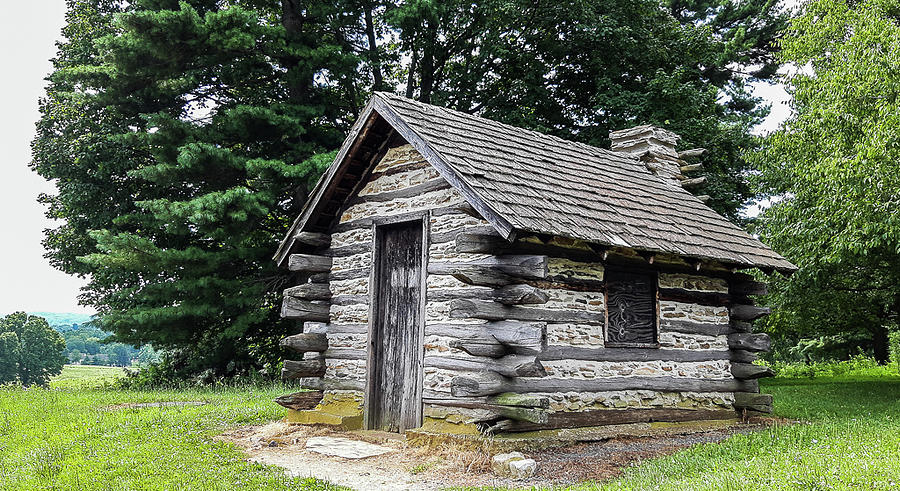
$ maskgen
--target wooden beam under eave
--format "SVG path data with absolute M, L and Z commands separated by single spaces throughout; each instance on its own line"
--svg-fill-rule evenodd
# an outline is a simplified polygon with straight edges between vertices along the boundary
M 601 261 L 606 261 L 608 257 L 610 248 L 608 245 L 599 244 L 595 243 L 588 243 L 588 247 L 594 252 L 600 256 Z
M 297 233 L 294 237 L 294 239 L 297 243 L 313 247 L 326 247 L 330 245 L 331 237 L 329 234 L 304 231 Z
M 647 263 L 652 265 L 655 261 L 656 254 L 651 252 L 643 251 L 638 251 L 638 253 Z
M 684 261 L 696 271 L 698 272 L 701 270 L 702 264 L 702 260 L 695 258 L 689 258 Z

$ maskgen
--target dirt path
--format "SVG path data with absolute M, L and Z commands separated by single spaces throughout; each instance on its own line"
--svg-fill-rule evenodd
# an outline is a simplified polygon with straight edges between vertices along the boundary
M 608 479 L 619 475 L 624 468 L 648 459 L 670 454 L 693 445 L 719 442 L 735 433 L 751 431 L 764 427 L 764 423 L 737 425 L 721 429 L 699 433 L 650 437 L 620 438 L 594 442 L 578 443 L 566 447 L 525 453 L 538 462 L 538 473 L 532 479 L 517 481 L 497 477 L 489 471 L 490 453 L 451 445 L 432 450 L 408 446 L 397 435 L 373 433 L 337 432 L 325 428 L 304 426 L 276 422 L 263 426 L 244 427 L 221 435 L 219 439 L 235 443 L 245 449 L 251 461 L 282 467 L 292 476 L 317 478 L 358 490 L 427 490 L 458 486 L 544 487 L 564 485 L 587 481 Z M 357 460 L 325 456 L 305 449 L 305 441 L 312 436 L 335 436 L 362 440 L 397 449 L 389 454 Z

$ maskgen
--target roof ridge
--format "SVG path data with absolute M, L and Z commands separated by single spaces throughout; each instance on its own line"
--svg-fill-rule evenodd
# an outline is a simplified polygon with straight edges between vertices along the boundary
M 576 145 L 585 149 L 598 151 L 604 154 L 640 162 L 640 160 L 630 155 L 575 140 L 571 140 L 547 133 L 542 132 L 529 128 L 525 128 L 513 125 L 482 116 L 473 114 L 458 110 L 423 102 L 394 93 L 385 91 L 375 91 L 374 94 L 385 98 L 398 100 L 431 109 L 452 113 L 459 116 L 485 121 L 495 124 L 515 132 L 526 132 L 546 138 L 554 140 L 558 143 L 569 145 Z

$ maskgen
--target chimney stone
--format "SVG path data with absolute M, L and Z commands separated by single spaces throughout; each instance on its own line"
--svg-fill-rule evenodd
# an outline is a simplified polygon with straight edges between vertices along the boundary
M 650 125 L 642 125 L 627 129 L 612 131 L 609 136 L 612 141 L 611 150 L 629 154 L 644 162 L 648 169 L 658 176 L 679 181 L 684 179 L 680 169 L 682 162 L 678 157 L 676 147 L 680 138 L 676 133 Z
M 705 177 L 689 179 L 683 173 L 700 170 L 703 164 L 689 164 L 682 159 L 697 157 L 705 153 L 705 149 L 693 149 L 680 152 L 676 150 L 680 137 L 676 134 L 668 130 L 650 125 L 642 125 L 631 128 L 610 132 L 611 146 L 612 150 L 630 155 L 642 161 L 650 171 L 674 185 L 682 186 L 686 188 L 699 185 L 705 182 Z

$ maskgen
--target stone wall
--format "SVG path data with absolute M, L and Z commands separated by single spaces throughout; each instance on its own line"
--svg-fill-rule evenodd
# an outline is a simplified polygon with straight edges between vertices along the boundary
M 581 360 L 556 360 L 543 362 L 549 377 L 576 380 L 599 379 L 605 377 L 668 377 L 707 380 L 723 380 L 732 379 L 729 360 L 723 359 L 698 362 L 652 361 L 605 362 Z M 577 411 L 591 409 L 637 407 L 668 407 L 714 409 L 730 409 L 733 398 L 733 393 L 717 392 L 662 392 L 646 390 L 586 393 L 582 392 L 548 393 L 552 409 L 559 411 Z M 660 317 L 659 350 L 702 350 L 727 352 L 728 344 L 726 335 L 713 336 L 676 332 L 666 328 L 666 319 L 701 324 L 729 324 L 728 308 L 668 301 L 659 301 Z M 552 346 L 599 348 L 604 346 L 604 325 L 570 324 L 547 324 L 548 343 Z M 707 293 L 728 293 L 728 285 L 725 280 L 697 275 L 659 273 L 659 288 L 674 288 Z M 603 294 L 598 292 L 599 305 L 568 304 L 571 308 L 603 309 Z M 589 269 L 595 271 L 594 278 L 602 280 L 602 265 L 592 264 Z M 575 267 L 579 272 L 586 269 Z

